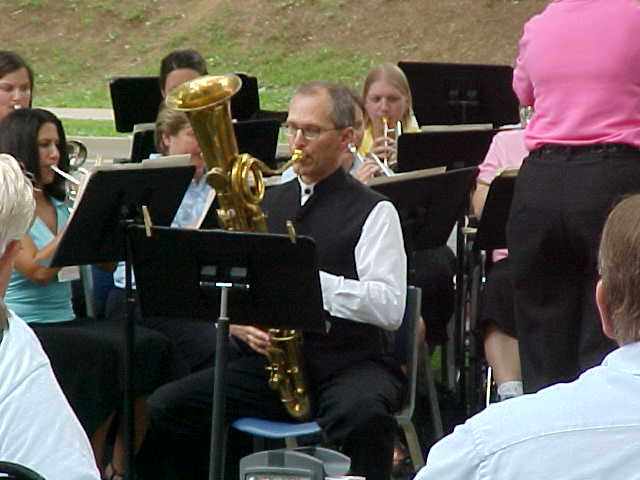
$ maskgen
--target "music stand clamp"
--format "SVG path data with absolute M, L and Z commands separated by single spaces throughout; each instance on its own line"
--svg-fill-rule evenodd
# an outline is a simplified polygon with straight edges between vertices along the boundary
M 148 237 L 141 226 L 132 227 L 133 260 L 142 314 L 154 316 L 178 316 L 209 319 L 218 312 L 214 388 L 212 406 L 212 423 L 209 479 L 222 480 L 222 468 L 224 405 L 224 379 L 228 348 L 229 322 L 277 328 L 294 328 L 304 331 L 324 331 L 324 316 L 315 244 L 310 237 L 297 237 L 294 244 L 287 235 L 219 230 L 194 230 L 154 227 Z

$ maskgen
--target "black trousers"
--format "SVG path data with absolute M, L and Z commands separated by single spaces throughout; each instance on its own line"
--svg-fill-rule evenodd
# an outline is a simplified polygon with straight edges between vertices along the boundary
M 136 323 L 153 330 L 160 332 L 173 342 L 178 359 L 181 363 L 180 368 L 186 374 L 210 367 L 214 364 L 216 340 L 216 328 L 213 322 L 190 318 L 160 317 L 142 317 L 140 311 L 139 304 L 137 301 L 134 315 Z M 109 294 L 106 307 L 106 318 L 122 320 L 126 317 L 126 290 L 119 288 L 113 288 Z
M 508 258 L 504 258 L 497 262 L 492 264 L 488 272 L 485 289 L 478 333 L 483 337 L 487 327 L 493 324 L 503 332 L 513 337 L 517 337 L 514 315 L 513 292 L 510 263 Z
M 36 334 L 49 358 L 57 380 L 88 435 L 92 435 L 111 413 L 120 409 L 122 402 L 123 389 L 122 380 L 125 340 L 124 328 L 121 322 L 108 320 L 77 319 L 67 322 L 38 324 L 34 323 L 29 324 Z M 177 378 L 185 373 L 180 369 L 175 369 L 176 358 L 173 345 L 167 338 L 155 331 L 138 326 L 135 331 L 134 380 L 134 392 L 136 397 L 150 394 L 159 386 Z
M 422 298 L 421 313 L 426 325 L 426 339 L 431 349 L 446 342 L 448 338 L 447 329 L 453 315 L 455 302 L 455 294 L 453 280 L 456 268 L 456 257 L 448 246 L 442 246 L 436 248 L 417 251 L 410 257 L 411 273 L 410 282 L 422 289 Z
M 582 148 L 544 147 L 531 153 L 524 162 L 517 180 L 507 231 L 507 236 L 513 279 L 517 336 L 519 341 L 525 392 L 534 392 L 553 383 L 573 380 L 583 371 L 598 363 L 616 345 L 602 333 L 594 298 L 594 290 L 597 279 L 597 254 L 599 239 L 607 214 L 624 195 L 640 191 L 640 152 L 625 146 L 618 148 L 613 145 Z
M 405 380 L 382 363 L 375 361 L 360 362 L 315 386 L 313 397 L 315 402 L 316 419 L 328 436 L 352 460 L 352 473 L 363 475 L 369 480 L 389 480 L 391 473 L 395 424 L 393 413 L 401 407 L 404 396 Z M 213 368 L 196 373 L 158 389 L 148 400 L 153 430 L 156 437 L 168 449 L 170 478 L 195 480 L 207 478 L 208 456 L 213 388 Z M 225 419 L 229 424 L 239 417 L 250 416 L 274 420 L 292 421 L 283 407 L 279 395 L 268 388 L 265 357 L 249 354 L 234 359 L 228 363 L 226 377 L 226 410 Z M 226 444 L 227 466 L 225 478 L 237 478 L 238 460 L 252 452 L 252 438 L 230 428 Z

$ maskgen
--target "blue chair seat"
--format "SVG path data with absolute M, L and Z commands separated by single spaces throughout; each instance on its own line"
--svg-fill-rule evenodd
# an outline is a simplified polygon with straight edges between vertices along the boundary
M 265 420 L 251 417 L 245 417 L 237 420 L 230 425 L 240 431 L 256 436 L 274 439 L 281 439 L 321 433 L 321 427 L 315 421 L 302 423 L 291 423 Z

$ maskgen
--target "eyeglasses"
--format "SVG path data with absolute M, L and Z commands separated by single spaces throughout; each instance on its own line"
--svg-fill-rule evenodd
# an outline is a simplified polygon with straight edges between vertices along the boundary
M 304 138 L 308 141 L 312 141 L 321 135 L 322 133 L 334 130 L 339 130 L 339 128 L 325 128 L 312 126 L 306 127 L 299 127 L 292 125 L 286 124 L 282 124 L 281 127 L 285 135 L 289 138 L 294 138 L 297 134 L 298 131 L 301 131 Z

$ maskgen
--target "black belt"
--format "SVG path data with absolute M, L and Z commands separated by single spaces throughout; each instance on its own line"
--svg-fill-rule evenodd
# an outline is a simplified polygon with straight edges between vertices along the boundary
M 529 156 L 539 156 L 549 154 L 570 154 L 593 153 L 640 153 L 640 149 L 631 145 L 622 143 L 602 143 L 603 144 L 580 145 L 582 146 L 570 145 L 544 145 L 530 152 Z

